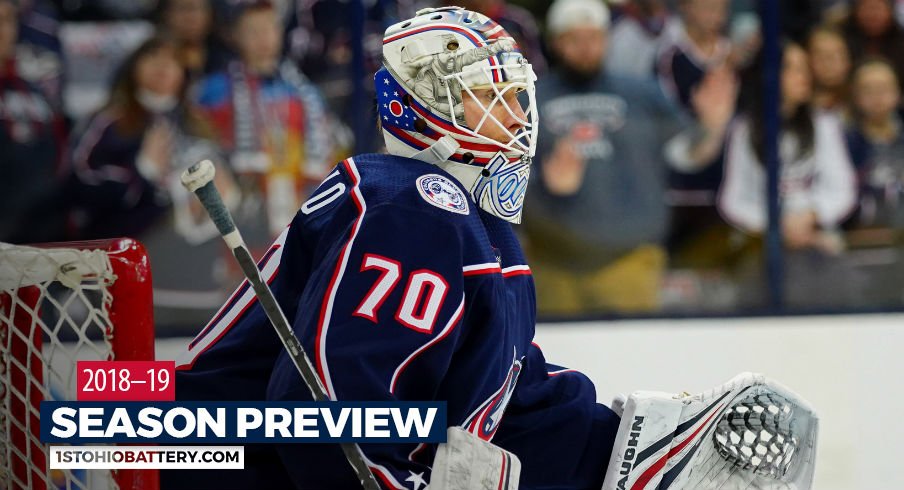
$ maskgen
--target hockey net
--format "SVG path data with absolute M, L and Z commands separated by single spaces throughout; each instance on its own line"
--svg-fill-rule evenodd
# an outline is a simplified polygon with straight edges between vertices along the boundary
M 27 489 L 47 490 L 60 488 L 76 490 L 99 489 L 148 490 L 158 487 L 156 470 L 49 470 L 46 447 L 40 443 L 39 405 L 42 400 L 76 400 L 76 361 L 81 360 L 154 360 L 154 348 L 150 267 L 143 246 L 131 238 L 87 242 L 55 244 L 30 247 L 0 243 L 0 490 Z

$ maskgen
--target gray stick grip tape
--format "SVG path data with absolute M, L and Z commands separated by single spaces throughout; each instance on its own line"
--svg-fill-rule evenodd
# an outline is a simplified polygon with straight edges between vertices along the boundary
M 236 230 L 236 226 L 230 214 L 213 182 L 209 182 L 194 191 L 197 196 L 207 211 L 218 230 L 224 236 L 229 234 Z

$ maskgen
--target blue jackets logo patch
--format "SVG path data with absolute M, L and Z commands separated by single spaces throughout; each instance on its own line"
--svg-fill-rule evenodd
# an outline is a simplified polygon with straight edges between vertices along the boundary
M 465 215 L 469 215 L 469 207 L 466 195 L 461 189 L 448 179 L 440 175 L 434 174 L 428 174 L 417 178 L 417 188 L 422 197 L 429 203 L 440 208 L 451 212 Z
M 501 387 L 473 413 L 466 420 L 462 426 L 468 431 L 484 440 L 489 441 L 493 438 L 514 391 L 521 371 L 524 358 L 518 359 L 514 357 L 511 367 Z M 514 356 L 518 355 L 513 351 Z

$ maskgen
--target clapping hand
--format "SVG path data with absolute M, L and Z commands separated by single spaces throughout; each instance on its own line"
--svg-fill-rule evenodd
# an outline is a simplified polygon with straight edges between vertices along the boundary
M 708 131 L 720 134 L 724 131 L 734 114 L 736 106 L 736 101 L 739 85 L 736 75 L 728 65 L 723 65 L 708 72 L 694 91 L 691 98 L 693 108 L 697 115 L 700 125 Z

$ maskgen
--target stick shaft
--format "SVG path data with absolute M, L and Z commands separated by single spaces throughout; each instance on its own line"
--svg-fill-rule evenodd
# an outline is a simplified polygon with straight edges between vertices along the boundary
M 232 252 L 250 283 L 265 313 L 271 322 L 284 345 L 287 349 L 294 364 L 317 401 L 324 401 L 329 400 L 324 387 L 315 372 L 313 366 L 288 322 L 269 287 L 263 279 L 248 249 L 243 246 L 233 248 Z

